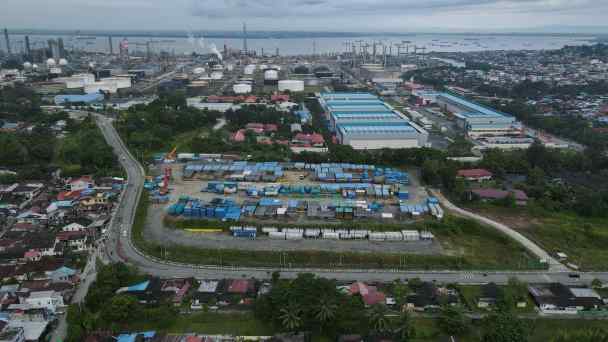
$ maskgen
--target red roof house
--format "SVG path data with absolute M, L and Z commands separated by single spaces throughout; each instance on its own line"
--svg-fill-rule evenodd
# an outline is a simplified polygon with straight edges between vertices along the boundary
M 236 133 L 231 134 L 230 140 L 234 142 L 244 142 L 245 140 L 245 130 L 243 129 L 241 129 L 235 132 Z
M 275 94 L 271 95 L 271 101 L 276 102 L 287 102 L 290 100 L 290 96 L 286 94 Z
M 467 179 L 465 180 L 475 181 L 490 180 L 493 176 L 492 172 L 489 171 L 485 169 L 461 169 L 463 170 L 458 170 L 457 176 L 463 178 Z
M 320 147 L 324 146 L 325 142 L 323 136 L 320 134 L 315 133 L 311 134 L 298 133 L 294 138 L 292 141 L 293 144 L 300 145 L 313 146 Z
M 361 296 L 364 303 L 369 306 L 376 304 L 385 302 L 385 294 L 377 290 L 376 286 L 370 286 L 362 282 L 356 282 L 351 284 L 349 288 L 349 293 L 352 295 L 357 295 L 357 294 Z
M 254 280 L 246 279 L 237 279 L 235 280 L 230 280 L 228 285 L 227 292 L 233 294 L 244 294 L 251 293 L 255 292 L 255 282 Z

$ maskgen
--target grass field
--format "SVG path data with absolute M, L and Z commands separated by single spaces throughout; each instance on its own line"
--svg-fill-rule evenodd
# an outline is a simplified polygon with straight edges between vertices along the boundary
M 159 330 L 160 333 L 173 334 L 182 334 L 193 333 L 214 335 L 221 334 L 240 336 L 270 336 L 279 332 L 267 324 L 256 319 L 250 311 L 245 313 L 199 313 L 177 316 L 174 322 L 164 329 Z M 595 328 L 605 328 L 607 321 L 599 320 L 547 319 L 531 320 L 532 329 L 528 342 L 549 342 L 560 333 L 566 331 L 570 333 Z M 440 341 L 446 337 L 440 330 L 435 319 L 426 317 L 415 317 L 412 322 L 416 330 L 416 337 L 411 341 L 416 342 L 431 342 Z M 459 337 L 458 341 L 467 342 L 479 342 L 482 334 L 482 327 L 474 323 L 471 330 L 466 336 Z M 129 325 L 129 330 L 136 331 L 157 330 L 155 325 L 144 322 L 136 322 Z M 311 341 L 318 342 L 330 341 L 326 336 L 313 335 Z
M 473 285 L 459 285 L 458 290 L 464 303 L 468 309 L 474 312 L 479 313 L 487 313 L 492 312 L 493 309 L 489 308 L 479 308 L 477 305 L 477 300 L 480 296 L 481 292 L 481 286 Z M 527 304 L 525 308 L 514 308 L 515 312 L 521 314 L 532 313 L 536 312 L 535 309 L 536 306 L 531 297 L 528 296 L 526 299 Z
M 523 208 L 508 208 L 484 204 L 468 207 L 481 214 L 495 219 L 506 224 L 522 233 L 539 244 L 550 253 L 562 252 L 568 255 L 568 262 L 575 264 L 583 270 L 592 270 L 603 271 L 608 270 L 608 221 L 600 219 L 586 218 L 570 213 L 559 213 L 549 212 L 535 207 Z
M 266 324 L 254 318 L 252 313 L 247 312 L 242 314 L 238 313 L 232 314 L 206 313 L 200 313 L 185 315 L 178 315 L 173 323 L 168 327 L 159 332 L 170 334 L 197 333 L 213 335 L 220 334 L 224 334 L 242 336 L 272 336 L 274 333 L 273 329 Z M 139 331 L 154 330 L 158 328 L 155 325 L 144 322 L 137 322 L 128 327 L 134 331 Z

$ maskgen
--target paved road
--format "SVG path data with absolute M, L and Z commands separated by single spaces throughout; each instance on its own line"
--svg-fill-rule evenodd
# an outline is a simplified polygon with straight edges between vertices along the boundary
M 143 272 L 163 277 L 194 277 L 202 279 L 246 277 L 255 277 L 261 279 L 269 278 L 274 269 L 258 268 L 236 268 L 179 264 L 165 261 L 142 255 L 131 243 L 131 227 L 134 219 L 136 206 L 143 189 L 144 171 L 140 164 L 133 158 L 108 119 L 100 115 L 96 115 L 96 120 L 107 141 L 113 148 L 128 175 L 128 184 L 123 194 L 121 203 L 118 207 L 113 225 L 110 229 L 106 246 L 109 257 L 114 261 L 124 261 L 136 266 Z M 388 281 L 418 277 L 425 281 L 450 282 L 466 284 L 478 284 L 492 281 L 501 284 L 506 283 L 510 277 L 517 277 L 523 281 L 531 283 L 563 282 L 568 284 L 583 283 L 590 283 L 595 277 L 608 283 L 608 272 L 600 273 L 582 273 L 580 279 L 570 278 L 569 273 L 552 270 L 546 271 L 523 272 L 445 271 L 406 271 L 390 270 L 294 269 L 289 268 L 280 270 L 283 277 L 295 277 L 298 273 L 307 272 L 314 273 L 320 276 L 339 280 Z
M 95 281 L 97 275 L 96 266 L 96 260 L 99 255 L 100 250 L 98 247 L 90 256 L 81 275 L 81 282 L 73 296 L 70 304 L 75 304 L 82 303 L 86 297 L 91 284 Z M 67 312 L 59 317 L 57 326 L 52 333 L 50 341 L 55 342 L 64 341 L 67 335 L 67 324 L 66 320 L 67 316 Z
M 438 198 L 441 204 L 446 208 L 462 216 L 468 217 L 485 225 L 494 228 L 518 242 L 541 260 L 545 260 L 549 263 L 550 271 L 567 272 L 568 268 L 562 264 L 545 251 L 539 246 L 518 232 L 503 224 L 471 212 L 467 211 L 456 206 L 446 198 L 438 190 L 429 190 L 433 195 Z

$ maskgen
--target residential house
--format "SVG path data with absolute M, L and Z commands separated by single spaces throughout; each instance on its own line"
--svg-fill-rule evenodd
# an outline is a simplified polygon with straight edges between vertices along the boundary
M 161 298 L 163 294 L 161 291 L 161 281 L 157 278 L 152 278 L 146 281 L 130 286 L 121 288 L 116 291 L 117 294 L 124 293 L 131 295 L 136 297 L 140 303 L 145 304 L 152 304 L 157 303 Z
M 94 211 L 108 207 L 109 202 L 108 198 L 105 193 L 98 193 L 93 196 L 86 196 L 80 199 L 80 205 L 81 209 L 88 211 Z
M 31 305 L 30 306 L 35 309 L 38 308 L 42 308 L 47 309 L 50 313 L 55 313 L 64 307 L 63 297 L 58 293 L 54 291 L 40 291 L 38 292 L 31 292 L 25 300 L 25 304 Z
M 55 270 L 47 272 L 46 273 L 49 279 L 54 283 L 65 283 L 76 284 L 79 280 L 79 278 L 76 270 L 70 268 L 65 266 L 63 266 Z
M 479 182 L 487 180 L 491 180 L 493 176 L 492 172 L 489 171 L 485 169 L 462 169 L 457 171 L 457 177 L 463 178 L 468 181 L 474 181 Z
M 415 293 L 406 297 L 406 305 L 407 309 L 421 311 L 432 309 L 437 309 L 443 305 L 454 305 L 458 303 L 458 295 L 456 290 L 443 287 L 437 287 L 433 282 L 423 282 L 415 291 Z
M 257 292 L 256 289 L 256 281 L 253 279 L 236 279 L 232 280 L 226 280 L 226 289 L 225 294 L 229 296 L 231 300 L 234 296 L 238 296 L 241 300 L 237 303 L 232 304 L 245 304 L 249 303 L 251 298 L 255 298 Z
M 324 137 L 320 134 L 315 133 L 311 134 L 298 133 L 292 140 L 292 144 L 300 146 L 321 147 L 325 145 Z
M 78 232 L 83 231 L 86 229 L 83 225 L 74 222 L 62 227 L 62 231 L 65 232 Z
M 86 231 L 64 231 L 66 232 L 61 232 L 56 235 L 56 243 L 63 243 L 66 247 L 71 249 L 73 251 L 78 252 L 82 252 L 88 250 L 88 235 Z
M 558 314 L 576 314 L 582 311 L 602 309 L 605 305 L 600 295 L 594 289 L 579 287 L 570 287 L 560 283 L 529 285 L 528 289 L 538 307 L 543 313 Z
M 161 287 L 161 291 L 162 293 L 172 297 L 172 301 L 174 305 L 179 306 L 191 287 L 194 279 L 169 279 L 162 282 Z
M 41 193 L 44 188 L 44 184 L 40 183 L 29 183 L 25 184 L 19 184 L 12 192 L 12 194 L 23 197 L 29 201 L 36 197 L 37 195 Z
M 381 303 L 384 304 L 386 299 L 385 293 L 378 291 L 377 286 L 370 286 L 362 282 L 355 282 L 349 286 L 348 290 L 350 295 L 360 295 L 362 299 L 366 306 L 370 306 Z
M 74 191 L 81 191 L 91 189 L 93 189 L 95 185 L 93 180 L 91 176 L 82 176 L 82 177 L 74 179 L 69 180 L 68 184 L 68 190 L 73 192 Z
M 27 261 L 39 261 L 42 257 L 42 253 L 39 252 L 39 251 L 32 249 L 31 249 L 24 253 L 24 259 Z
M 479 297 L 477 300 L 477 306 L 480 308 L 487 308 L 495 305 L 499 299 L 501 295 L 501 290 L 495 283 L 491 282 L 492 283 L 485 284 L 480 287 L 481 292 Z
M 212 300 L 216 300 L 221 291 L 225 287 L 224 280 L 201 280 L 198 288 L 194 294 L 193 298 L 193 302 L 191 306 L 192 309 L 202 309 L 202 304 L 209 304 Z

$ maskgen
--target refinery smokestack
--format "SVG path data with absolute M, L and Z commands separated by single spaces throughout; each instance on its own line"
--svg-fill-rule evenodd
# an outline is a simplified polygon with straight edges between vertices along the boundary
M 9 37 L 8 31 L 5 27 L 4 32 L 5 40 L 7 51 L 7 52 L 10 56 L 11 52 L 10 40 Z
M 25 43 L 26 55 L 29 60 L 31 57 L 31 48 L 30 43 L 29 36 L 26 35 L 25 38 Z
M 247 28 L 246 23 L 243 23 L 243 49 L 245 54 L 249 53 L 248 52 L 247 37 Z

